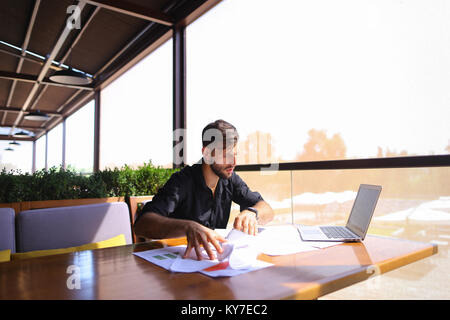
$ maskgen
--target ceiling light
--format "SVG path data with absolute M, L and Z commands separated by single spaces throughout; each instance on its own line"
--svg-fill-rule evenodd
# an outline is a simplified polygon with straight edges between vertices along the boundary
M 77 72 L 69 68 L 70 69 L 57 71 L 52 75 L 48 78 L 51 80 L 58 83 L 70 85 L 87 85 L 91 83 L 92 82 L 92 78 L 88 77 L 85 75 L 79 72 Z
M 10 147 L 3 149 L 6 151 L 13 151 L 15 150 Z
M 49 119 L 49 117 L 47 114 L 43 113 L 38 110 L 34 111 L 32 111 L 28 113 L 28 114 L 24 116 L 24 119 L 28 120 L 37 121 L 45 121 Z
M 8 143 L 11 145 L 21 146 L 19 145 L 21 144 L 15 141 Z
M 30 137 L 30 135 L 24 131 L 19 131 L 21 132 L 16 132 L 14 135 L 13 133 L 13 137 L 20 138 L 26 138 Z

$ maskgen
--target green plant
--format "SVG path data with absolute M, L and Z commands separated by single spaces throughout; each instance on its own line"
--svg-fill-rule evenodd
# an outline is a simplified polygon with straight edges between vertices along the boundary
M 138 167 L 137 169 L 133 170 L 126 166 L 125 166 L 123 171 L 124 175 L 124 180 L 130 182 L 127 186 L 128 195 L 133 195 L 137 196 L 144 195 L 150 195 L 154 194 L 163 186 L 173 173 L 177 171 L 176 169 L 167 169 L 153 166 L 150 162 Z
M 0 203 L 42 200 L 54 200 L 88 198 L 100 198 L 107 197 L 149 195 L 155 194 L 160 187 L 165 183 L 176 170 L 156 167 L 149 162 L 135 169 L 125 165 L 121 168 L 107 169 L 89 175 L 83 175 L 77 172 L 72 168 L 65 169 L 54 167 L 47 170 L 39 170 L 32 174 L 27 173 L 22 174 L 20 170 L 16 170 L 6 171 L 4 168 L 0 173 Z

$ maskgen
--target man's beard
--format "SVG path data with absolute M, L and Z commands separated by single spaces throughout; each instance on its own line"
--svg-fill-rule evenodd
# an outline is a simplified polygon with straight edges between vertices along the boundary
M 229 176 L 219 170 L 215 167 L 215 164 L 213 164 L 209 166 L 211 167 L 211 168 L 214 173 L 219 177 L 223 179 L 227 179 L 231 178 L 231 175 Z M 225 167 L 225 168 L 222 169 L 224 170 L 229 169 Z M 229 168 L 231 168 L 230 166 Z

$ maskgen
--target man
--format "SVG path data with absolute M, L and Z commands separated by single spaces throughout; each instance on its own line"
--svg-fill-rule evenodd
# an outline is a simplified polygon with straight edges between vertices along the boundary
M 210 242 L 219 253 L 223 252 L 220 242 L 227 241 L 212 229 L 217 228 L 226 228 L 229 218 L 232 200 L 240 205 L 240 212 L 234 220 L 234 228 L 255 236 L 257 229 L 257 224 L 265 224 L 273 219 L 273 210 L 263 199 L 258 192 L 252 192 L 245 183 L 234 171 L 236 163 L 236 147 L 239 136 L 235 127 L 224 120 L 218 120 L 207 125 L 202 132 L 203 145 L 201 162 L 184 168 L 180 171 L 173 174 L 167 182 L 150 201 L 143 207 L 142 214 L 137 217 L 135 224 L 135 235 L 147 238 L 157 239 L 187 236 L 187 248 L 182 258 L 186 258 L 193 248 L 201 261 L 201 246 L 204 247 L 210 259 L 216 259 L 209 245 Z

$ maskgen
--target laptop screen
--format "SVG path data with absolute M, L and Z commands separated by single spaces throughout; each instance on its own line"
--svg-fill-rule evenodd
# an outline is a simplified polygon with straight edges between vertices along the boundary
M 362 238 L 364 238 L 368 229 L 372 216 L 380 194 L 381 190 L 381 186 L 377 186 L 371 185 L 361 184 L 356 198 L 354 202 L 350 216 L 347 223 L 347 228 L 351 229 L 355 233 Z

